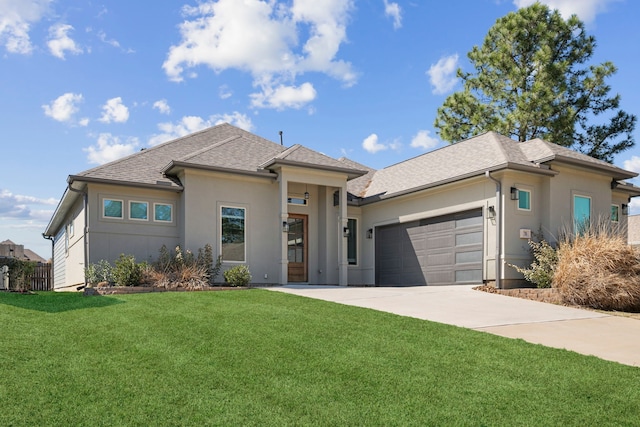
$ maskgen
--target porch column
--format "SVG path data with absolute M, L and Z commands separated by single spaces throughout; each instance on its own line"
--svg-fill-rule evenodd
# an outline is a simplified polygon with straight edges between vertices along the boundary
M 339 215 L 339 231 L 338 250 L 339 258 L 338 262 L 339 270 L 339 285 L 344 287 L 348 285 L 348 239 L 344 235 L 344 229 L 348 226 L 347 209 L 347 196 L 346 181 L 340 190 Z
M 282 171 L 281 171 L 278 179 L 279 183 L 280 207 L 280 220 L 277 226 L 280 236 L 280 264 L 279 285 L 285 285 L 288 283 L 288 233 L 283 232 L 283 223 L 286 223 L 288 218 L 288 181 L 283 175 Z

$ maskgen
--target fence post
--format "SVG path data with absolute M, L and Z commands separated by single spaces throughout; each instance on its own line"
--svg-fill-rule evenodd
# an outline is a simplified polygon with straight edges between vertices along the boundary
M 2 279 L 3 289 L 5 290 L 9 290 L 9 268 L 7 265 L 3 265 L 5 266 L 2 266 Z

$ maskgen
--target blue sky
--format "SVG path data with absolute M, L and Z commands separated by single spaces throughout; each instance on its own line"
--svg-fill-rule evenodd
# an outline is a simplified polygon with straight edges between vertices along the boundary
M 51 244 L 40 236 L 66 187 L 67 176 L 188 133 L 225 121 L 277 142 L 282 130 L 285 145 L 302 144 L 336 158 L 344 156 L 375 168 L 385 167 L 444 145 L 433 128 L 436 111 L 448 95 L 461 88 L 454 69 L 470 69 L 466 53 L 479 44 L 498 18 L 529 4 L 532 0 L 217 0 L 148 2 L 115 0 L 102 3 L 91 0 L 0 0 L 0 111 L 2 127 L 2 175 L 0 182 L 0 240 L 10 239 L 48 258 Z M 544 0 L 550 7 L 559 9 L 563 15 L 578 14 L 597 41 L 594 62 L 613 61 L 619 72 L 609 80 L 613 93 L 621 93 L 623 110 L 640 115 L 640 93 L 637 88 L 637 71 L 640 64 L 640 32 L 637 27 L 640 3 L 632 0 Z M 634 133 L 639 146 L 615 158 L 616 165 L 640 172 L 640 129 Z M 640 211 L 640 204 L 632 204 L 632 213 Z

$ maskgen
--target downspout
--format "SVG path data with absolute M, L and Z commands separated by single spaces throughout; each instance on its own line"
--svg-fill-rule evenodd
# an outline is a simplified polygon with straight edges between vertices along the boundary
M 485 171 L 485 176 L 496 184 L 496 233 L 495 273 L 495 287 L 502 290 L 501 275 L 501 250 L 502 228 L 502 217 L 501 194 L 501 182 L 490 175 L 490 171 Z
M 80 194 L 82 194 L 83 198 L 84 224 L 83 234 L 84 248 L 84 266 L 85 270 L 88 266 L 89 254 L 88 228 L 88 191 L 75 190 L 72 186 L 72 181 L 68 185 L 68 189 L 73 192 Z M 85 274 L 84 277 L 84 284 L 82 287 L 78 287 L 78 290 L 80 290 L 87 286 L 87 279 Z
M 51 282 L 53 282 L 54 261 L 54 256 L 55 240 L 53 236 L 47 236 L 43 231 L 42 236 L 43 238 L 49 240 L 51 243 L 51 263 L 50 278 Z M 55 283 L 51 283 L 50 284 L 52 289 L 55 289 Z

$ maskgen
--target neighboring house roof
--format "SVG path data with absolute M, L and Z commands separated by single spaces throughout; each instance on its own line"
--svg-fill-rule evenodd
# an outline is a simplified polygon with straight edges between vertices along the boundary
M 29 249 L 24 249 L 24 256 L 26 260 L 38 262 L 43 264 L 47 262 L 47 260 L 46 260 L 31 250 Z
M 371 201 L 395 196 L 483 174 L 487 171 L 494 171 L 509 168 L 547 175 L 554 175 L 558 173 L 550 169 L 548 163 L 554 161 L 569 163 L 605 173 L 617 180 L 632 178 L 638 175 L 616 167 L 608 163 L 537 138 L 526 142 L 519 142 L 493 132 L 488 132 L 477 136 L 433 151 L 377 171 L 371 176 L 371 180 L 362 197 Z

